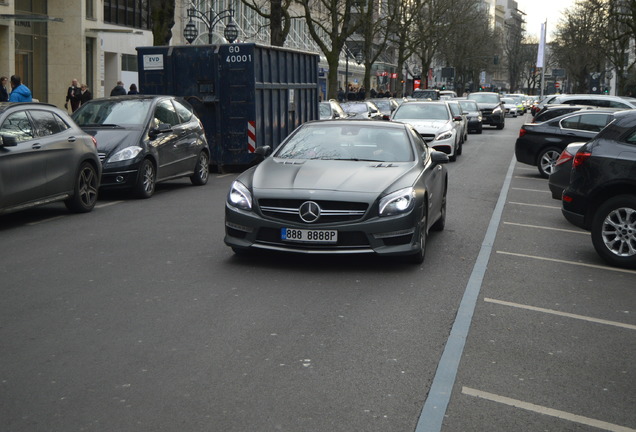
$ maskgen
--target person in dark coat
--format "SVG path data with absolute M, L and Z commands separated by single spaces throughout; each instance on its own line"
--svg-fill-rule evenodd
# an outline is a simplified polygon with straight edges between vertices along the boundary
M 117 85 L 111 90 L 110 96 L 115 96 L 126 95 L 126 91 L 124 87 L 124 83 L 121 81 L 117 81 Z
M 70 103 L 72 112 L 76 111 L 80 105 L 80 88 L 77 79 L 73 79 L 71 85 L 67 90 L 66 101 L 64 107 L 68 110 L 68 105 L 70 101 Z
M 139 94 L 136 84 L 134 84 L 134 83 L 130 85 L 129 90 L 127 94 L 130 95 L 134 95 Z
M 92 99 L 92 94 L 88 89 L 87 85 L 86 84 L 82 84 L 80 88 L 81 89 L 80 100 L 80 106 L 84 104 Z
M 7 102 L 9 99 L 9 94 L 6 86 L 8 81 L 8 77 L 4 76 L 0 77 L 0 102 Z

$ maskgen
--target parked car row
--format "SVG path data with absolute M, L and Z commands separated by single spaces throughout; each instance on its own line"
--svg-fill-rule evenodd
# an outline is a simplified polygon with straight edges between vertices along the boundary
M 537 166 L 541 175 L 549 178 L 549 187 L 552 197 L 561 201 L 563 215 L 570 223 L 591 232 L 592 244 L 599 255 L 611 265 L 628 268 L 636 268 L 636 109 L 602 108 L 579 105 L 578 110 L 560 115 L 540 123 L 527 123 L 522 126 L 515 147 L 516 158 L 520 162 Z
M 187 101 L 172 96 L 120 96 L 95 99 L 81 106 L 72 116 L 52 105 L 39 103 L 0 103 L 0 214 L 57 201 L 64 201 L 69 209 L 76 212 L 89 212 L 95 205 L 99 190 L 110 189 L 130 190 L 139 198 L 148 198 L 154 194 L 157 182 L 188 176 L 194 185 L 204 185 L 208 182 L 210 153 L 202 125 Z

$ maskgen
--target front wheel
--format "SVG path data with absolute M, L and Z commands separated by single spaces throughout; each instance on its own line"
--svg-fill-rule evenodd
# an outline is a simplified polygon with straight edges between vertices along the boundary
M 558 148 L 554 147 L 549 147 L 541 151 L 537 159 L 538 160 L 537 165 L 540 175 L 545 178 L 548 178 L 555 168 L 556 164 L 561 152 Z
M 636 195 L 619 195 L 608 200 L 600 206 L 594 215 L 592 222 L 591 233 L 593 245 L 599 255 L 608 263 L 615 266 L 627 268 L 636 268 Z
M 414 264 L 422 264 L 424 260 L 425 256 L 426 249 L 427 235 L 427 230 L 426 226 L 427 224 L 427 217 L 425 216 L 422 220 L 418 229 L 418 234 L 419 250 L 414 254 L 408 256 L 408 262 Z
M 90 162 L 84 162 L 80 167 L 75 183 L 73 196 L 65 201 L 65 205 L 71 212 L 82 213 L 90 212 L 94 207 L 96 203 L 98 194 L 98 187 L 99 181 L 95 167 Z
M 156 185 L 156 173 L 154 165 L 150 160 L 146 159 L 141 163 L 137 180 L 133 190 L 134 195 L 139 198 L 145 199 L 149 198 L 154 194 Z
M 204 185 L 207 183 L 209 176 L 209 159 L 208 155 L 205 151 L 201 151 L 197 159 L 193 175 L 190 178 L 192 184 L 197 185 Z

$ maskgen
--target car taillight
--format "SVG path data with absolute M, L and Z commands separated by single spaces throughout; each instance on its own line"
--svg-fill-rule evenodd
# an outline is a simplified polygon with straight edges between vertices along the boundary
M 578 153 L 574 156 L 573 165 L 574 168 L 577 168 L 584 164 L 587 159 L 591 156 L 591 152 L 576 152 Z
M 91 136 L 91 138 L 95 147 L 97 148 L 97 142 L 95 138 L 96 137 Z
M 573 159 L 574 156 L 566 150 L 564 150 L 560 155 L 555 164 L 557 166 L 558 166 L 569 161 Z
M 519 132 L 519 137 L 522 137 L 528 132 L 522 127 Z

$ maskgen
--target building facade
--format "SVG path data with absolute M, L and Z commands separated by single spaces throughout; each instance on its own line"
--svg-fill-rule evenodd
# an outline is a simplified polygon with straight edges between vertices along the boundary
M 0 0 L 0 76 L 19 75 L 37 100 L 63 107 L 67 90 L 73 78 L 88 85 L 94 97 L 108 95 L 119 79 L 127 86 L 137 82 L 137 59 L 135 47 L 152 45 L 153 38 L 150 28 L 150 15 L 146 1 L 138 0 Z

